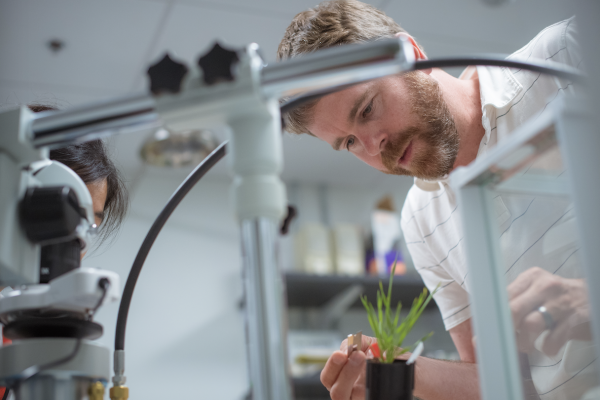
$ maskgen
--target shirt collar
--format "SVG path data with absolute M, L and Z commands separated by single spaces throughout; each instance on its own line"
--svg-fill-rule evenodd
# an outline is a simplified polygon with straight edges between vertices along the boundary
M 522 89 L 522 85 L 517 81 L 512 73 L 509 69 L 503 67 L 469 66 L 460 74 L 459 79 L 464 80 L 471 79 L 477 71 L 480 87 L 481 102 L 484 118 L 489 115 L 488 108 L 500 109 L 511 103 Z M 448 182 L 448 175 L 436 180 L 427 180 L 415 178 L 414 183 L 419 189 L 430 192 L 440 190 L 443 183 Z M 486 128 L 482 141 L 489 142 L 490 129 Z M 484 126 L 489 125 L 482 121 Z
M 514 100 L 518 93 L 522 90 L 522 86 L 516 79 L 512 73 L 508 68 L 502 67 L 470 66 L 462 73 L 459 79 L 470 79 L 477 70 L 479 80 L 482 109 L 490 106 L 498 109 L 504 107 Z

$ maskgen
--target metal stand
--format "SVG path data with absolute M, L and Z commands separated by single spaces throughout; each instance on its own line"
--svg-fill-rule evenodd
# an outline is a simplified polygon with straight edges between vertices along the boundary
M 244 264 L 244 283 L 247 312 L 246 317 L 248 359 L 253 399 L 292 399 L 291 388 L 289 379 L 286 347 L 287 329 L 283 278 L 276 261 L 276 240 L 278 233 L 278 224 L 268 219 L 262 218 L 242 221 L 242 245 Z
M 279 104 L 275 99 L 264 101 L 257 99 L 246 103 L 245 110 L 228 121 L 231 128 L 230 147 L 231 151 L 230 164 L 235 176 L 232 189 L 234 210 L 240 222 L 241 229 L 246 305 L 246 329 L 250 383 L 254 400 L 288 400 L 292 398 L 288 371 L 286 337 L 287 322 L 283 286 L 283 278 L 277 264 L 276 246 L 279 227 L 287 205 L 285 187 L 279 176 L 283 165 Z M 260 65 L 260 59 L 249 45 L 247 64 L 249 68 L 247 78 L 252 78 L 256 67 Z

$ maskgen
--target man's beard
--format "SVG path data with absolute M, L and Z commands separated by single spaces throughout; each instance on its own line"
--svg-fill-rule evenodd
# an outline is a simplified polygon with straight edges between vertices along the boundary
M 410 93 L 410 105 L 412 113 L 420 120 L 419 126 L 411 127 L 390 137 L 388 143 L 382 152 L 382 162 L 388 171 L 383 171 L 389 174 L 414 176 L 418 178 L 431 180 L 440 178 L 450 173 L 453 167 L 459 148 L 459 137 L 452 114 L 443 98 L 442 92 L 437 81 L 422 73 L 416 72 L 411 72 L 402 76 Z M 398 163 L 400 157 L 409 144 L 413 139 L 418 139 L 418 146 L 413 142 L 411 158 L 409 165 L 410 170 L 401 167 Z

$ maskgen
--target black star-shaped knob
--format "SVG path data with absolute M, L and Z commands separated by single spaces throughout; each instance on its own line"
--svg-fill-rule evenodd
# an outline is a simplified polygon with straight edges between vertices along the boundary
M 233 68 L 239 60 L 238 54 L 234 51 L 223 48 L 217 41 L 212 49 L 198 60 L 198 64 L 203 72 L 203 80 L 208 86 L 221 81 L 233 81 L 235 78 L 233 72 Z
M 150 78 L 150 90 L 155 96 L 163 93 L 177 93 L 181 91 L 181 85 L 184 78 L 188 71 L 188 68 L 183 64 L 172 60 L 168 54 L 164 54 L 166 55 L 157 63 L 151 66 L 147 72 Z

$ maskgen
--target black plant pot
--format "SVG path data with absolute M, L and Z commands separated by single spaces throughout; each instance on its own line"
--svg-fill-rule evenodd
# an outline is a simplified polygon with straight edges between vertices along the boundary
M 414 374 L 415 362 L 409 365 L 403 360 L 396 360 L 390 364 L 385 364 L 372 360 L 368 360 L 366 366 L 367 370 L 366 379 L 366 400 L 413 400 L 412 396 L 414 385 Z

